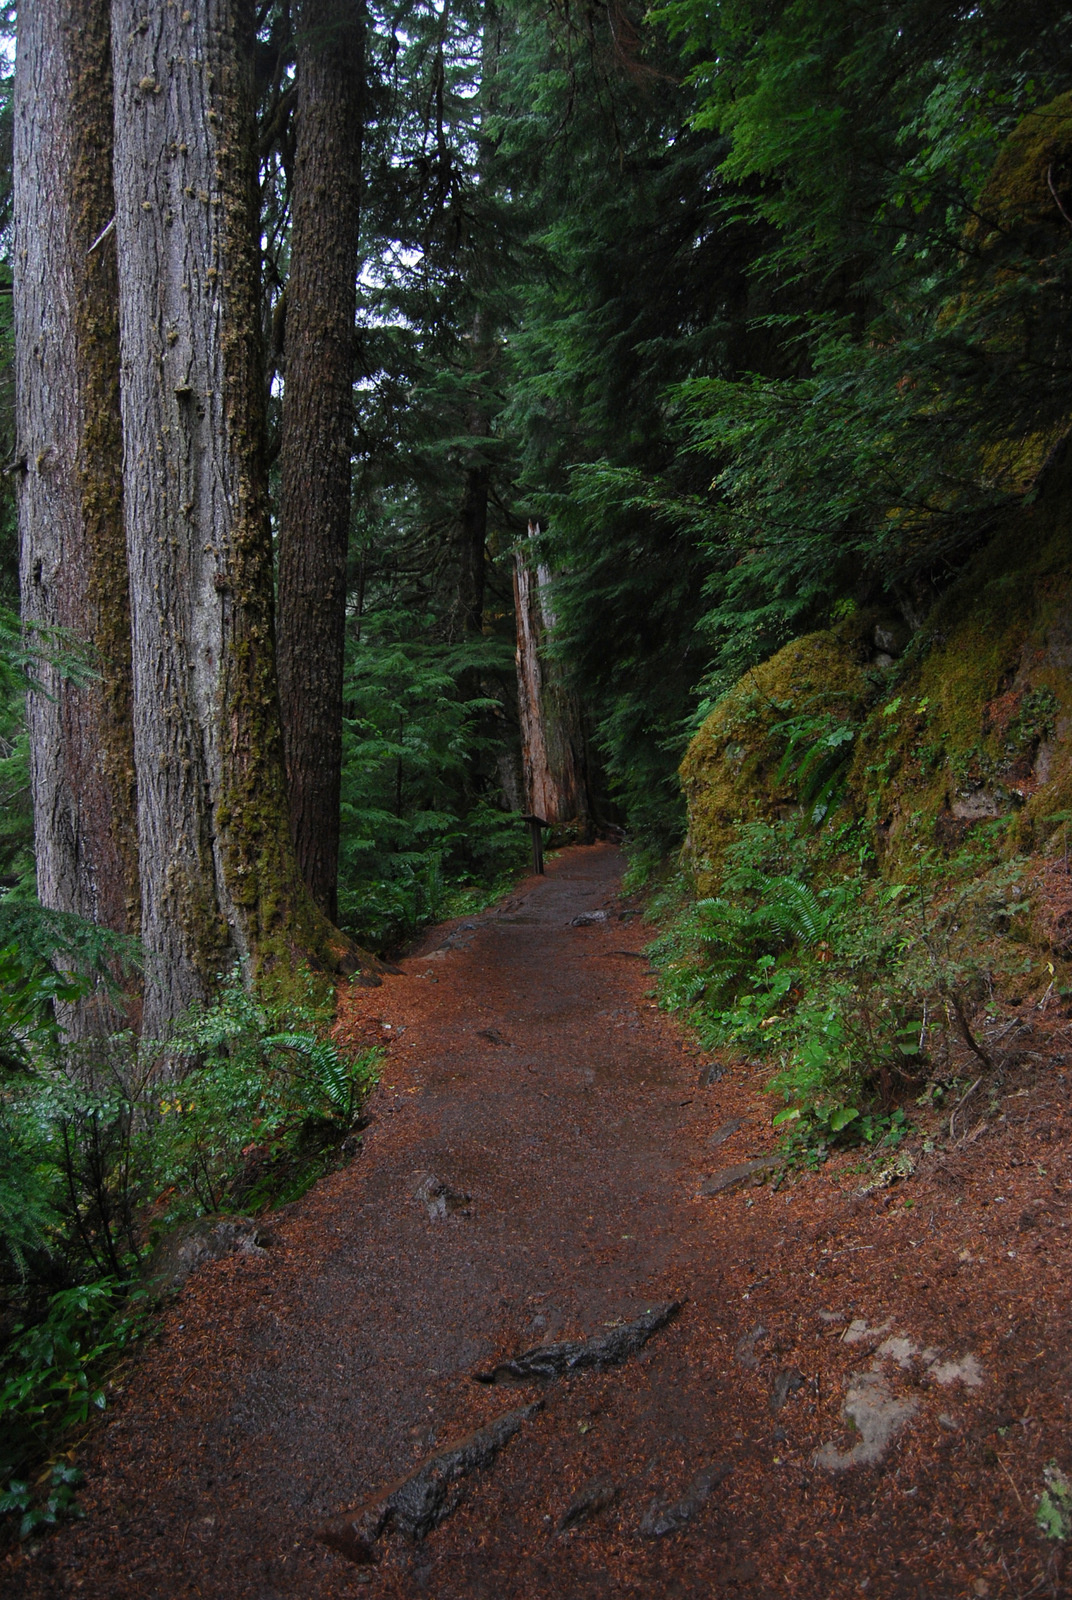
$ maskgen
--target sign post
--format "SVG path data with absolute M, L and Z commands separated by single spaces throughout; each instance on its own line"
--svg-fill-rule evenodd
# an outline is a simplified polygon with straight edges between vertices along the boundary
M 533 872 L 540 875 L 544 874 L 542 840 L 541 830 L 547 825 L 544 819 L 532 814 L 525 814 L 522 820 L 529 824 L 532 846 Z

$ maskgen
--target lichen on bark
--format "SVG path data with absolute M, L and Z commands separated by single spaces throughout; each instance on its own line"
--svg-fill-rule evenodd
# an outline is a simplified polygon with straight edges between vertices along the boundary
M 274 658 L 272 570 L 259 329 L 252 63 L 253 12 L 248 0 L 202 0 L 163 9 L 148 27 L 136 0 L 116 0 L 116 184 L 126 465 L 126 526 L 130 553 L 143 922 L 147 956 L 146 1028 L 157 1036 L 238 957 L 253 977 L 266 965 L 298 956 L 333 965 L 348 948 L 306 895 L 290 845 Z
M 16 86 L 15 274 L 17 421 L 23 467 L 19 505 L 22 613 L 29 626 L 63 630 L 54 644 L 83 654 L 91 674 L 68 674 L 59 662 L 41 661 L 28 703 L 39 895 L 44 905 L 76 914 L 121 934 L 138 928 L 137 860 L 130 706 L 130 640 L 122 498 L 122 454 L 114 240 L 106 232 L 114 207 L 111 173 L 112 113 L 108 0 L 56 0 L 52 5 L 21 8 Z M 110 1006 L 87 1003 L 64 1013 L 70 1032 L 89 1032 L 115 1021 Z

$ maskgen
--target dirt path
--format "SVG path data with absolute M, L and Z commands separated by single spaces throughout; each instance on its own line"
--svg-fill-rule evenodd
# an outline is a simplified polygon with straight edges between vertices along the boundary
M 392 1041 L 361 1155 L 275 1222 L 276 1245 L 203 1268 L 171 1308 L 87 1454 L 86 1522 L 9 1559 L 3 1594 L 272 1600 L 365 1593 L 444 1600 L 586 1600 L 590 1596 L 967 1596 L 1065 1593 L 1061 1548 L 1036 1536 L 1032 1515 L 1045 1461 L 1066 1448 L 1069 1421 L 1066 1204 L 1069 1172 L 1010 1176 L 1008 1223 L 1016 1240 L 1018 1181 L 1055 1233 L 998 1316 L 984 1275 L 966 1279 L 957 1185 L 938 1174 L 916 1190 L 915 1215 L 883 1194 L 853 1199 L 860 1178 L 840 1172 L 778 1189 L 738 1187 L 701 1199 L 703 1182 L 770 1149 L 769 1111 L 742 1070 L 702 1087 L 697 1055 L 649 1001 L 643 926 L 615 901 L 622 860 L 609 845 L 568 851 L 497 911 L 434 937 L 377 991 L 355 991 L 344 1020 L 352 1036 Z M 537 1398 L 543 1401 L 488 1468 L 464 1479 L 462 1504 L 422 1542 L 385 1528 L 374 1567 L 356 1565 L 315 1538 L 328 1518 L 375 1497 L 450 1442 Z M 471 1374 L 530 1346 L 603 1334 L 673 1300 L 684 1309 L 621 1365 L 515 1386 L 477 1384 Z M 1032 1353 L 1031 1394 L 1050 1401 L 1025 1419 L 1014 1384 Z

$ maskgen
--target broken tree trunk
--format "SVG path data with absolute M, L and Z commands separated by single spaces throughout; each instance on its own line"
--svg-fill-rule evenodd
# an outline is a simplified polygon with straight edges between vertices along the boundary
M 517 635 L 516 653 L 525 810 L 551 824 L 589 817 L 586 751 L 581 710 L 577 697 L 566 685 L 560 668 L 549 656 L 546 645 L 555 623 L 550 597 L 550 573 L 523 541 L 515 553 L 514 582 Z M 535 540 L 540 532 L 538 523 L 528 523 L 529 541 Z

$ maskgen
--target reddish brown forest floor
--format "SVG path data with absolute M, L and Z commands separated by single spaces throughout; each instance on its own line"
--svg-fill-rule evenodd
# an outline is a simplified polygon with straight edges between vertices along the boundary
M 861 1197 L 867 1176 L 849 1156 L 815 1174 L 699 1199 L 702 1181 L 773 1147 L 762 1072 L 737 1064 L 705 1088 L 696 1051 L 651 1002 L 641 919 L 620 914 L 620 856 L 607 845 L 568 850 L 495 912 L 434 934 L 382 988 L 347 996 L 343 1030 L 390 1044 L 361 1155 L 279 1218 L 274 1248 L 205 1266 L 168 1310 L 85 1452 L 87 1521 L 7 1557 L 4 1596 L 223 1597 L 343 1596 L 376 1592 L 393 1600 L 586 1600 L 591 1597 L 1053 1596 L 1072 1593 L 1072 1566 L 1034 1524 L 1046 1463 L 1072 1470 L 1069 1275 L 1070 1132 L 1067 1023 L 1047 1012 L 1001 1086 L 964 1104 L 950 1145 L 917 1155 L 914 1176 Z M 420 1544 L 385 1535 L 379 1565 L 359 1568 L 315 1541 L 323 1520 L 411 1471 L 434 1449 L 541 1393 L 545 1403 L 486 1472 L 469 1478 L 460 1508 Z M 543 1390 L 478 1386 L 469 1374 L 493 1357 L 557 1338 L 588 1336 L 670 1298 L 685 1301 L 681 1314 L 622 1367 L 558 1379 Z M 437 1219 L 416 1192 L 429 1175 L 468 1203 Z M 562 1515 L 577 1491 L 599 1484 L 592 1515 L 563 1532 Z M 691 1498 L 692 1516 L 660 1538 L 651 1511 Z M 731 1469 L 703 1497 L 701 1474 L 715 1463 Z M 591 908 L 610 915 L 585 927 L 572 920 Z

